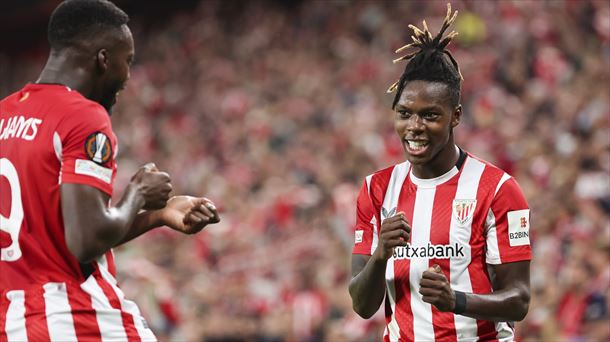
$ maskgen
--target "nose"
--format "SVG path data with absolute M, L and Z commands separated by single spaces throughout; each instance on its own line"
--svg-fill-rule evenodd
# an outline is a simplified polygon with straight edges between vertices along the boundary
M 406 128 L 408 132 L 415 133 L 419 133 L 423 131 L 425 127 L 423 120 L 419 115 L 411 115 L 407 121 Z

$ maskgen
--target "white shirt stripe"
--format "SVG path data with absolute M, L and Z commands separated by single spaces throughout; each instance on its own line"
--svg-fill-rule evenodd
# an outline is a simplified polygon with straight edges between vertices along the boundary
M 98 284 L 94 276 L 92 274 L 85 282 L 80 285 L 82 289 L 91 296 L 92 304 L 93 309 L 96 311 L 96 317 L 100 329 L 102 341 L 123 341 L 128 340 L 124 329 L 120 310 L 114 309 L 110 304 L 108 299 L 101 288 Z
M 371 255 L 372 255 L 377 247 L 378 243 L 378 228 L 375 215 L 371 218 L 371 222 L 373 226 L 373 233 L 371 247 Z M 370 200 L 371 197 L 370 190 L 372 175 L 370 175 L 365 178 L 365 180 L 367 184 L 367 194 Z
M 22 290 L 14 290 L 6 293 L 6 297 L 10 302 L 7 312 L 6 317 L 5 331 L 6 331 L 8 341 L 28 341 L 25 323 L 25 292 Z
M 44 290 L 44 294 L 46 317 L 49 334 L 51 341 L 77 341 L 71 309 L 69 302 L 65 283 L 48 283 L 43 286 Z
M 423 302 L 421 294 L 419 292 L 420 288 L 419 283 L 421 279 L 423 272 L 429 268 L 429 258 L 412 258 L 410 264 L 409 278 L 410 286 L 411 306 L 413 314 L 414 341 L 435 341 L 432 314 L 432 308 L 430 304 Z M 425 188 L 418 187 L 414 205 L 414 211 L 411 236 L 411 245 L 414 247 L 426 246 L 430 240 L 430 233 L 432 214 L 432 210 L 436 189 L 435 187 Z
M 404 162 L 395 166 L 392 172 L 384 199 L 383 204 L 381 209 L 385 209 L 389 212 L 393 209 L 397 207 L 398 199 L 403 185 L 410 168 L 409 169 L 410 164 L 408 162 Z M 387 218 L 384 216 L 382 211 L 380 216 L 383 220 Z
M 486 256 L 486 263 L 491 264 L 500 264 L 501 262 L 498 242 L 497 237 L 497 233 L 495 216 L 490 208 L 487 215 L 485 223 L 486 233 L 486 243 L 487 247 Z
M 506 173 L 504 173 L 496 187 L 494 194 L 494 198 L 498 192 L 500 188 L 505 182 L 511 178 L 511 176 Z
M 383 209 L 389 212 L 397 207 L 400 191 L 408 173 L 410 164 L 408 162 L 404 162 L 395 166 L 392 172 L 382 206 L 380 216 L 382 220 L 387 219 L 383 213 Z M 398 341 L 400 338 L 400 329 L 396 320 L 395 314 L 396 292 L 395 288 L 394 261 L 393 257 L 388 260 L 386 268 L 386 288 L 392 311 L 391 321 L 388 325 L 390 341 Z
M 116 280 L 105 267 L 100 267 L 100 271 L 104 279 L 111 285 L 121 304 L 122 309 L 133 316 L 134 323 L 137 331 L 142 341 L 157 341 L 157 340 L 152 331 L 143 325 L 144 320 L 136 304 L 132 301 L 126 300 L 124 294 L 120 288 L 118 288 Z M 104 259 L 106 267 L 108 262 Z
M 471 293 L 472 287 L 468 267 L 471 261 L 471 251 L 470 243 L 472 224 L 472 219 L 468 221 L 463 225 L 459 224 L 454 215 L 452 215 L 450 231 L 450 245 L 457 243 L 464 247 L 465 258 L 450 258 L 450 280 L 452 288 L 455 290 Z M 455 199 L 473 200 L 477 198 L 477 193 L 479 182 L 485 167 L 485 164 L 473 158 L 468 157 L 465 162 L 461 173 L 456 192 Z M 461 315 L 455 315 L 455 326 L 458 341 L 470 339 L 477 340 L 477 325 L 475 319 Z
M 507 322 L 496 322 L 495 326 L 497 333 L 497 338 L 499 342 L 510 342 L 514 341 L 514 332 L 512 328 L 511 329 Z

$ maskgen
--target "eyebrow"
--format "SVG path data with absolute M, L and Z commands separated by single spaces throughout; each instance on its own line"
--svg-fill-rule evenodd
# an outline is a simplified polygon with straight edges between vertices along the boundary
M 419 112 L 439 111 L 442 111 L 442 107 L 437 105 L 430 105 L 432 106 L 427 106 L 420 109 Z M 401 109 L 405 110 L 409 110 L 410 108 L 401 104 L 397 104 L 395 107 L 395 110 L 399 110 Z

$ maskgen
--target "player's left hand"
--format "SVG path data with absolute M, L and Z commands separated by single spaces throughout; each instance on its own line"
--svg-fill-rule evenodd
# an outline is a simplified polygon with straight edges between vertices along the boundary
M 178 196 L 174 196 L 168 200 L 166 207 L 162 209 L 161 216 L 164 224 L 173 229 L 188 234 L 193 234 L 202 230 L 206 225 L 220 222 L 220 218 L 217 210 L 212 201 L 204 197 Z
M 455 295 L 451 287 L 440 266 L 436 264 L 424 272 L 420 281 L 420 288 L 419 292 L 423 297 L 424 302 L 434 305 L 439 311 L 450 312 L 454 310 L 455 304 Z

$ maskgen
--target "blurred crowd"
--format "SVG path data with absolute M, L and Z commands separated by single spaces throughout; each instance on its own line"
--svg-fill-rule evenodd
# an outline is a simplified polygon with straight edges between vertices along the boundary
M 152 161 L 171 174 L 176 192 L 210 197 L 221 210 L 222 222 L 195 236 L 185 236 L 160 228 L 116 250 L 120 284 L 129 298 L 135 300 L 161 340 L 192 341 L 380 341 L 384 324 L 382 311 L 367 322 L 353 313 L 347 289 L 349 278 L 356 196 L 366 174 L 404 160 L 402 148 L 393 130 L 392 96 L 384 92 L 401 74 L 405 64 L 392 64 L 393 51 L 411 39 L 407 25 L 426 19 L 433 32 L 438 31 L 446 10 L 445 1 L 310 1 L 297 3 L 274 1 L 203 1 L 194 11 L 175 13 L 154 27 L 143 27 L 134 16 L 131 23 L 136 43 L 136 60 L 127 89 L 123 91 L 111 118 L 119 140 L 117 189 L 121 190 L 140 165 Z M 518 180 L 532 208 L 532 241 L 534 258 L 531 265 L 532 298 L 528 316 L 516 326 L 520 341 L 609 341 L 610 271 L 610 4 L 606 1 L 518 1 L 476 1 L 452 2 L 460 12 L 454 29 L 460 34 L 450 47 L 465 78 L 462 91 L 463 121 L 456 131 L 458 144 L 466 150 L 503 168 Z M 27 60 L 10 60 L 14 91 L 37 77 L 46 55 Z

